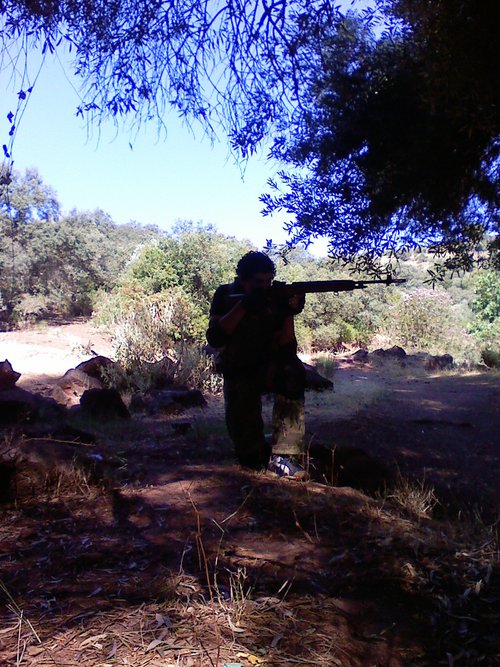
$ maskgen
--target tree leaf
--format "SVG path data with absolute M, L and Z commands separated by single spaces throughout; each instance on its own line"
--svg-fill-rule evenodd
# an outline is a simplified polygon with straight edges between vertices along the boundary
M 233 623 L 229 615 L 227 616 L 228 622 L 228 624 L 231 630 L 236 633 L 244 633 L 245 631 L 245 629 L 238 627 Z
M 150 642 L 150 643 L 146 648 L 146 652 L 152 651 L 160 645 L 164 643 L 164 641 L 160 639 L 155 639 Z

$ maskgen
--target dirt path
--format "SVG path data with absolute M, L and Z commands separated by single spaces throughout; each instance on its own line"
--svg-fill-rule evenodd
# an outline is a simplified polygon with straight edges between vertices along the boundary
M 225 432 L 221 399 L 210 399 L 208 407 L 185 413 L 191 427 L 184 436 L 172 429 L 173 418 L 145 417 L 95 430 L 95 442 L 84 446 L 108 481 L 96 483 L 75 467 L 48 478 L 37 469 L 23 471 L 24 502 L 3 512 L 0 527 L 0 577 L 22 614 L 21 620 L 10 598 L 0 614 L 0 664 L 13 665 L 199 667 L 229 664 L 274 666 L 377 667 L 452 665 L 456 667 L 493 666 L 498 655 L 497 634 L 499 590 L 495 540 L 482 521 L 451 523 L 457 509 L 472 505 L 492 513 L 498 498 L 498 377 L 491 373 L 434 375 L 414 369 L 352 364 L 341 360 L 335 372 L 336 393 L 307 394 L 307 433 L 310 441 L 336 447 L 358 447 L 389 466 L 397 465 L 403 474 L 436 486 L 442 514 L 419 513 L 388 498 L 378 500 L 349 487 L 337 488 L 318 483 L 294 484 L 268 475 L 246 472 L 234 464 L 232 447 Z M 20 364 L 36 359 L 36 374 L 7 356 L 18 369 L 26 368 L 24 384 L 42 386 L 56 371 L 60 374 L 88 355 L 69 349 L 71 337 L 91 343 L 96 352 L 104 353 L 90 329 L 76 325 L 8 340 L 2 333 L 0 358 L 18 351 Z M 83 445 L 54 444 L 69 453 Z M 40 439 L 27 444 L 42 447 L 48 442 Z
M 339 391 L 348 391 L 345 387 L 354 387 L 357 382 L 364 382 L 372 392 L 364 406 L 360 406 L 355 414 L 332 418 L 323 408 L 308 427 L 315 440 L 339 446 L 356 446 L 373 455 L 379 460 L 397 466 L 403 476 L 409 475 L 436 487 L 439 497 L 448 505 L 476 507 L 496 517 L 500 503 L 500 385 L 498 373 L 484 371 L 461 373 L 454 371 L 434 374 L 411 369 L 405 371 L 392 365 L 386 366 L 346 365 L 340 361 L 339 376 Z

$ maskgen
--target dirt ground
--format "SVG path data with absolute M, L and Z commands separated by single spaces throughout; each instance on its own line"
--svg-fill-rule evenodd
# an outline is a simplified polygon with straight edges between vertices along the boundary
M 375 497 L 355 488 L 314 482 L 296 483 L 242 470 L 234 463 L 231 444 L 225 432 L 221 398 L 209 398 L 207 407 L 172 417 L 138 417 L 123 424 L 85 425 L 95 442 L 49 442 L 61 462 L 53 474 L 42 465 L 18 470 L 19 500 L 3 507 L 0 540 L 0 665 L 96 665 L 170 666 L 325 665 L 356 666 L 443 665 L 464 667 L 499 664 L 498 485 L 500 451 L 499 376 L 487 371 L 430 373 L 414 366 L 389 363 L 356 364 L 346 357 L 335 360 L 335 392 L 308 393 L 306 401 L 307 437 L 311 446 L 321 444 L 339 451 L 357 447 L 369 455 L 368 469 L 388 468 L 397 484 Z M 0 360 L 7 358 L 22 375 L 19 385 L 33 391 L 46 391 L 53 380 L 94 352 L 111 354 L 110 340 L 85 322 L 18 333 L 0 333 Z M 82 451 L 96 464 L 93 471 L 77 467 L 74 455 Z M 15 433 L 5 432 L 3 446 L 14 445 Z M 185 435 L 174 427 L 181 419 L 190 425 Z M 47 447 L 47 441 L 32 440 L 31 447 Z M 272 402 L 265 400 L 268 421 Z

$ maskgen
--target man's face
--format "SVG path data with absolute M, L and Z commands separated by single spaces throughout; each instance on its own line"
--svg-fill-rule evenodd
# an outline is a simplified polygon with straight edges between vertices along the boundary
M 273 282 L 273 273 L 258 273 L 250 278 L 241 281 L 244 291 L 244 292 L 248 294 L 256 290 L 262 290 L 269 289 Z

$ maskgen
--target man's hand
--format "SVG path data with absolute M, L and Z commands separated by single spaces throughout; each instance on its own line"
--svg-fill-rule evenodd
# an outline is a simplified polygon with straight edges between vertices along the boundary
M 303 309 L 305 305 L 305 293 L 297 293 L 288 298 L 283 300 L 282 304 L 280 304 L 280 308 L 282 313 L 286 316 L 294 316 L 299 314 Z
M 248 314 L 255 314 L 260 312 L 269 304 L 268 298 L 268 294 L 266 290 L 262 289 L 254 289 L 253 291 L 246 295 L 242 298 L 241 303 L 243 307 Z

